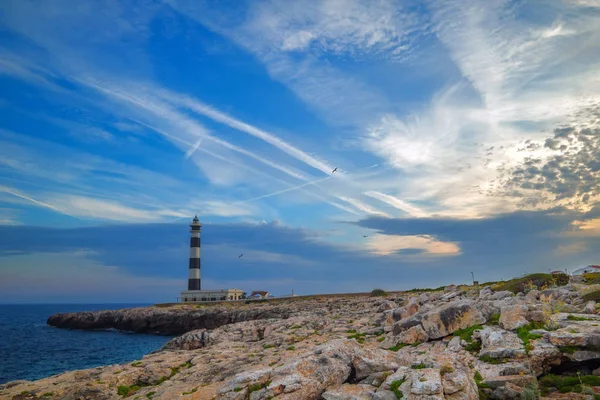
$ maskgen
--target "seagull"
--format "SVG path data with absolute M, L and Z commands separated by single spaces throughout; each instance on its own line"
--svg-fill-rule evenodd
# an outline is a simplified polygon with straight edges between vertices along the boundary
M 240 258 L 244 255 L 242 254 L 244 253 L 240 254 L 238 258 Z
M 333 169 L 332 174 L 337 171 L 338 167 L 335 167 L 335 169 Z
M 364 238 L 368 237 L 368 235 L 363 235 Z

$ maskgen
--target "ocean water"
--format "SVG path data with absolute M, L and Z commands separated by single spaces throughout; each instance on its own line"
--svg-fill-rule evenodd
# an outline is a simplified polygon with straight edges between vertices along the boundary
M 46 325 L 47 318 L 54 313 L 115 309 L 142 306 L 146 304 L 66 304 L 64 305 L 0 305 L 0 383 L 21 379 L 31 380 L 38 379 L 66 371 L 132 361 L 162 347 L 171 337 L 165 336 L 125 333 L 112 331 L 86 331 L 59 329 Z

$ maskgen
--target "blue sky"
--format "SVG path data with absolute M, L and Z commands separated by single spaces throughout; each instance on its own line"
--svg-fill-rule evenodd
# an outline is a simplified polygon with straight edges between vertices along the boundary
M 203 223 L 203 286 L 269 290 L 278 294 L 365 291 L 378 287 L 392 290 L 469 281 L 472 270 L 480 281 L 507 278 L 528 272 L 579 267 L 600 261 L 600 6 L 593 0 L 511 1 L 303 1 L 126 1 L 88 2 L 7 0 L 0 9 L 0 302 L 170 301 L 186 286 L 189 220 L 197 213 Z

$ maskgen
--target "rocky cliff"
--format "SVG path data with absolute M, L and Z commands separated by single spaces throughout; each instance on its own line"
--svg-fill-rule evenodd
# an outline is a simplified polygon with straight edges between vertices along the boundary
M 395 294 L 384 297 L 317 297 L 273 304 L 264 303 L 224 307 L 195 307 L 147 308 L 57 317 L 67 327 L 98 329 L 108 327 L 144 332 L 187 332 L 173 339 L 161 350 L 132 363 L 70 372 L 33 382 L 17 381 L 0 386 L 0 398 L 15 399 L 219 399 L 250 400 L 271 399 L 294 400 L 316 399 L 335 400 L 367 399 L 382 400 L 406 399 L 427 400 L 522 399 L 600 399 L 600 315 L 592 298 L 600 296 L 600 287 L 574 283 L 539 291 L 528 284 L 526 292 L 502 290 L 502 286 L 480 288 L 451 286 L 443 290 Z M 166 327 L 171 323 L 176 324 L 175 330 Z M 215 321 L 207 322 L 210 315 Z
M 168 335 L 180 334 L 197 329 L 213 329 L 228 324 L 247 321 L 271 318 L 285 319 L 289 317 L 291 309 L 282 307 L 258 307 L 234 308 L 223 306 L 193 306 L 189 305 L 165 308 L 152 307 L 86 312 L 55 314 L 48 318 L 47 323 L 52 326 L 62 328 L 92 330 L 113 329 L 132 332 Z

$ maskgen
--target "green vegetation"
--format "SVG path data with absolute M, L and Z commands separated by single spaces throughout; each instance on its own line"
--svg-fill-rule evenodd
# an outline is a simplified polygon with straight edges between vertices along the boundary
M 150 399 L 157 393 L 154 391 L 152 391 L 148 393 L 147 392 L 146 396 L 149 400 Z
M 134 394 L 143 387 L 146 385 L 135 385 L 127 386 L 123 385 L 117 387 L 117 394 L 122 396 L 124 397 L 128 397 Z
M 131 366 L 138 367 L 136 366 L 140 366 L 144 363 L 140 361 L 136 361 L 136 362 L 131 363 Z
M 489 364 L 499 364 L 503 363 L 507 361 L 506 359 L 500 359 L 494 358 L 488 355 L 483 355 L 479 357 L 479 360 L 485 362 Z
M 589 285 L 596 284 L 600 284 L 600 273 L 585 273 L 587 274 L 583 274 L 583 276 L 586 282 L 585 283 Z
M 454 332 L 453 336 L 457 336 L 464 340 L 468 343 L 465 349 L 473 353 L 478 353 L 481 349 L 481 344 L 478 340 L 473 340 L 472 336 L 475 330 L 483 329 L 482 325 L 475 325 L 468 328 L 460 329 Z
M 186 395 L 194 393 L 198 390 L 198 388 L 194 388 L 188 392 L 183 392 L 182 395 Z
M 490 388 L 489 384 L 487 384 L 483 382 L 483 378 L 479 372 L 475 370 L 474 379 L 478 388 L 479 398 L 481 400 L 485 400 L 489 399 L 489 395 L 482 389 L 488 389 Z
M 582 296 L 582 299 L 586 301 L 600 301 L 600 290 L 595 290 L 597 291 L 593 291 Z
M 572 354 L 579 350 L 578 349 L 578 348 L 574 346 L 561 346 L 558 348 L 561 353 L 568 354 Z
M 43 394 L 42 397 L 51 397 L 53 396 L 53 392 L 47 392 Z
M 293 346 L 290 346 L 286 349 L 291 351 L 295 350 L 295 346 L 291 345 Z
M 294 326 L 290 327 L 290 330 L 293 330 L 302 328 L 302 326 L 300 325 L 292 325 Z
M 403 343 L 399 343 L 394 346 L 390 347 L 388 350 L 396 352 L 404 347 L 408 346 L 410 344 Z
M 387 292 L 382 289 L 373 289 L 371 292 L 371 296 L 374 297 L 383 296 L 387 296 L 388 294 Z
M 377 337 L 377 342 L 383 342 L 385 339 L 385 337 L 379 337 L 378 339 Z
M 593 319 L 582 317 L 575 316 L 571 314 L 570 313 L 567 317 L 568 320 L 573 321 L 589 321 L 593 320 Z
M 411 369 L 415 369 L 415 370 L 428 368 L 427 365 L 420 363 L 422 364 L 415 364 L 411 366 Z
M 543 336 L 539 334 L 531 334 L 530 331 L 536 329 L 543 329 L 544 325 L 540 323 L 533 322 L 517 329 L 517 336 L 521 339 L 525 346 L 525 350 L 528 355 L 530 350 L 533 350 L 533 345 L 529 342 L 532 340 L 538 339 Z
M 525 292 L 527 288 L 533 288 L 542 290 L 558 286 L 563 286 L 569 284 L 569 277 L 565 274 L 558 274 L 554 275 L 552 274 L 536 273 L 497 284 L 491 288 L 495 291 L 502 291 L 507 290 L 514 293 Z
M 364 333 L 356 333 L 346 337 L 349 339 L 354 339 L 359 343 L 364 343 L 366 334 Z
M 248 386 L 248 395 L 249 395 L 253 392 L 258 391 L 262 389 L 266 388 L 270 385 L 271 381 L 267 381 L 263 383 L 256 383 L 252 385 Z
M 489 325 L 497 325 L 499 324 L 499 320 L 501 315 L 500 313 L 494 313 L 496 314 L 492 314 L 492 315 L 487 323 Z
M 449 365 L 443 365 L 440 369 L 440 374 L 443 376 L 448 373 L 453 373 L 454 371 L 453 367 Z
M 385 332 L 382 330 L 378 331 L 375 333 L 375 337 L 376 335 L 377 337 L 383 335 Z
M 546 395 L 553 389 L 555 389 L 562 393 L 568 393 L 572 392 L 581 393 L 586 386 L 600 386 L 600 377 L 592 375 L 563 376 L 548 374 L 541 378 L 539 381 L 542 390 L 542 394 Z
M 474 331 L 483 329 L 483 325 L 475 325 L 468 328 L 460 329 L 454 332 L 452 336 L 458 336 L 463 340 L 470 342 L 472 341 L 472 336 Z
M 263 348 L 266 349 L 273 348 L 276 346 L 273 344 L 263 344 Z
M 358 332 L 354 329 L 349 329 L 351 330 L 347 330 L 346 333 L 353 334 L 351 333 L 355 333 Z
M 403 398 L 403 394 L 400 390 L 399 387 L 405 382 L 405 378 L 402 379 L 393 381 L 390 386 L 390 390 L 394 393 L 397 399 L 401 399 Z
M 239 387 L 235 387 L 234 390 L 234 392 L 239 392 L 243 390 L 243 388 Z

